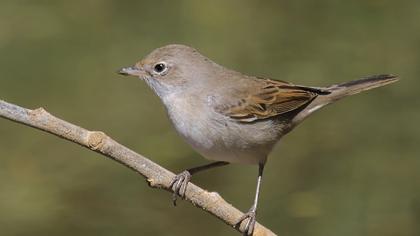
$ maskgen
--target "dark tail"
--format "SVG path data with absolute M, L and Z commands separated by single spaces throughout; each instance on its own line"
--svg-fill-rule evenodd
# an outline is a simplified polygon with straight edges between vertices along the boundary
M 330 86 L 323 88 L 316 88 L 323 92 L 317 97 L 303 110 L 294 118 L 294 123 L 298 123 L 307 117 L 308 115 L 317 110 L 342 98 L 362 92 L 368 90 L 383 86 L 394 82 L 398 81 L 398 77 L 393 75 L 375 75 L 371 76 L 357 80 L 352 81 Z
M 368 90 L 386 85 L 397 81 L 399 77 L 392 75 L 375 75 L 371 76 L 357 80 L 352 81 L 330 86 L 324 89 L 331 92 L 331 93 L 327 95 L 327 101 L 330 100 L 327 104 L 338 100 L 344 97 L 352 95 Z

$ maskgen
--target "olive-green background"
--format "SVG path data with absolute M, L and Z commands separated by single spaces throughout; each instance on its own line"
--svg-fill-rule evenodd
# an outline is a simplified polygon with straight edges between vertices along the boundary
M 120 142 L 174 172 L 206 162 L 178 137 L 168 120 L 159 99 L 139 80 L 122 78 L 114 72 L 121 67 L 131 65 L 155 48 L 170 43 L 181 43 L 193 46 L 218 63 L 245 73 L 276 78 L 306 85 L 321 86 L 379 73 L 393 73 L 403 78 L 398 83 L 346 99 L 317 113 L 282 140 L 270 157 L 265 173 L 257 219 L 278 234 L 291 236 L 420 235 L 420 111 L 420 102 L 418 97 L 420 73 L 420 1 L 363 0 L 353 1 L 192 1 L 40 1 L 0 0 L 0 99 L 30 108 L 43 107 L 57 116 L 91 130 L 102 130 Z M 172 207 L 169 192 L 150 189 L 141 177 L 125 167 L 79 146 L 30 128 L 0 119 L 0 235 L 237 235 L 235 231 L 215 218 L 182 201 L 177 208 Z M 255 189 L 256 166 L 233 165 L 194 176 L 193 182 L 209 190 L 219 192 L 225 199 L 244 211 L 250 207 Z

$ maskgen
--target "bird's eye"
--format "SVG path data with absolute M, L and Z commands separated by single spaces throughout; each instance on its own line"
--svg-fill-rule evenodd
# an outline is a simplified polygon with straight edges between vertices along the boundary
M 167 66 L 164 62 L 160 62 L 156 64 L 155 63 L 154 68 L 153 66 L 155 72 L 160 74 L 166 71 L 167 70 Z

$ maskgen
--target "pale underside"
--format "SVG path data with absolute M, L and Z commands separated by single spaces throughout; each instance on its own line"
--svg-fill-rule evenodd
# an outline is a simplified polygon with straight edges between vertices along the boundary
M 176 129 L 195 150 L 209 160 L 224 161 L 234 163 L 256 164 L 265 162 L 268 155 L 276 143 L 288 130 L 288 115 L 311 102 L 317 95 L 318 89 L 293 85 L 285 82 L 265 79 L 254 79 L 258 83 L 253 84 L 254 92 L 242 95 L 236 89 L 235 94 L 240 96 L 236 99 L 230 99 L 228 103 L 220 103 L 219 100 L 226 101 L 222 94 L 205 96 L 206 102 L 202 101 L 204 94 L 196 94 L 196 99 L 191 99 L 191 93 L 186 100 L 184 96 L 174 95 L 166 97 L 164 101 L 167 106 L 169 116 Z

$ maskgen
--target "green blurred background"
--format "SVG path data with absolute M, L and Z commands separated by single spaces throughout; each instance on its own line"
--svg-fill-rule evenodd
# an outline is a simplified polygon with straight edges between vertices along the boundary
M 265 173 L 258 216 L 260 222 L 280 235 L 342 236 L 365 235 L 420 235 L 420 125 L 420 101 L 418 97 L 420 68 L 420 1 L 363 0 L 353 1 L 322 0 L 318 1 L 115 1 L 42 1 L 0 0 L 0 99 L 30 108 L 43 107 L 57 116 L 91 130 L 102 130 L 120 142 L 174 172 L 206 162 L 178 137 L 168 120 L 159 99 L 139 80 L 122 78 L 114 72 L 121 67 L 130 65 L 155 48 L 170 43 L 181 43 L 193 46 L 218 63 L 248 74 L 267 76 L 306 85 L 321 86 L 379 73 L 393 73 L 401 76 L 402 80 L 395 84 L 346 99 L 317 113 L 284 139 L 271 155 Z M 36 130 L 0 119 L 0 235 L 237 235 L 233 230 L 216 219 L 184 202 L 175 208 L 171 205 L 169 192 L 150 189 L 142 178 L 125 167 L 81 147 Z M 244 211 L 250 207 L 254 193 L 257 170 L 255 166 L 234 165 L 196 175 L 192 181 L 209 190 L 219 192 L 225 199 Z

